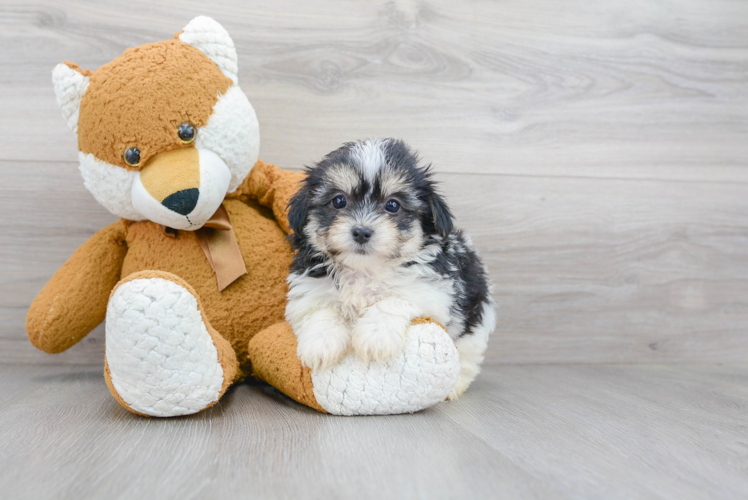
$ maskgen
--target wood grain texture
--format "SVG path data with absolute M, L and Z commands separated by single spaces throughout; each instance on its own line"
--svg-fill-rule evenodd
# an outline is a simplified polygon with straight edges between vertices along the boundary
M 0 490 L 5 498 L 23 499 L 90 498 L 352 498 L 631 499 L 744 499 L 748 493 L 748 447 L 745 431 L 748 426 L 748 366 L 489 366 L 463 398 L 413 415 L 382 417 L 334 417 L 313 412 L 261 384 L 235 386 L 218 406 L 196 416 L 170 419 L 148 419 L 132 415 L 116 403 L 103 384 L 102 366 L 0 366 Z
M 239 51 L 240 83 L 258 112 L 263 136 L 262 158 L 285 168 L 301 168 L 347 140 L 377 135 L 402 137 L 411 142 L 436 169 L 462 226 L 472 235 L 491 272 L 500 309 L 498 330 L 491 343 L 487 363 L 564 362 L 736 362 L 748 359 L 748 29 L 748 3 L 716 0 L 569 2 L 476 1 L 314 2 L 199 1 L 133 2 L 56 0 L 21 2 L 0 2 L 0 133 L 4 147 L 0 149 L 0 361 L 21 360 L 38 363 L 87 363 L 100 361 L 103 350 L 101 328 L 69 352 L 53 357 L 34 351 L 23 333 L 26 308 L 48 278 L 87 237 L 113 219 L 84 190 L 76 164 L 76 140 L 60 118 L 49 78 L 52 66 L 67 59 L 95 69 L 131 46 L 167 38 L 198 13 L 214 16 L 230 31 Z
M 227 27 L 238 47 L 241 83 L 257 110 L 263 133 L 263 157 L 285 165 L 297 167 L 316 159 L 346 140 L 387 134 L 408 139 L 443 171 L 742 181 L 748 180 L 745 166 L 748 98 L 748 4 L 729 1 L 680 0 L 660 3 L 609 1 L 590 6 L 587 1 L 555 2 L 461 2 L 439 1 L 351 2 L 286 0 L 277 2 L 195 1 L 135 2 L 95 1 L 37 1 L 17 3 L 6 0 L 2 5 L 3 78 L 0 108 L 25 119 L 0 123 L 2 137 L 14 137 L 12 151 L 2 152 L 9 159 L 40 160 L 75 160 L 74 139 L 61 124 L 49 83 L 51 67 L 63 60 L 72 60 L 87 68 L 97 68 L 129 47 L 166 38 L 199 13 L 213 16 Z

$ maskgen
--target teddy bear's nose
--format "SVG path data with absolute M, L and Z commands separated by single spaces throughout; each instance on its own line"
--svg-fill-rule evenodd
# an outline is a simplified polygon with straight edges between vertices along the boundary
M 162 201 L 162 205 L 173 211 L 182 215 L 186 215 L 192 212 L 196 205 L 199 197 L 199 189 L 194 188 L 179 191 L 170 195 Z

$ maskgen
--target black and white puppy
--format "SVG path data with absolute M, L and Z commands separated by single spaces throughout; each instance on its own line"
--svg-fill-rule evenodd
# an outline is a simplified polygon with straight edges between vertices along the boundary
M 454 228 L 450 209 L 437 191 L 429 166 L 420 167 L 418 157 L 403 141 L 391 139 L 372 139 L 361 142 L 348 143 L 308 169 L 304 184 L 289 203 L 290 240 L 296 252 L 288 280 L 289 288 L 286 318 L 293 328 L 298 340 L 298 356 L 303 364 L 315 370 L 336 363 L 351 347 L 362 360 L 386 361 L 402 352 L 407 328 L 415 317 L 427 316 L 445 325 L 459 352 L 462 373 L 450 398 L 460 396 L 478 374 L 490 334 L 495 328 L 496 319 L 486 271 L 469 238 Z

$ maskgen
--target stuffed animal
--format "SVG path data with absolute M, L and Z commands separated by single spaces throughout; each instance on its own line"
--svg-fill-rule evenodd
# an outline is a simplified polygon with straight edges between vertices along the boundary
M 286 238 L 288 225 L 286 207 L 304 174 L 285 171 L 258 160 L 259 128 L 255 112 L 238 84 L 237 52 L 227 32 L 213 19 L 198 16 L 171 40 L 134 47 L 96 71 L 83 70 L 73 63 L 61 63 L 53 70 L 53 83 L 63 117 L 78 138 L 80 169 L 86 187 L 100 204 L 121 219 L 96 233 L 59 269 L 29 307 L 26 328 L 32 345 L 53 354 L 72 347 L 102 321 L 106 322 L 105 381 L 117 402 L 135 414 L 164 417 L 191 414 L 215 405 L 231 385 L 253 374 L 296 400 L 320 411 L 344 415 L 414 412 L 444 400 L 454 386 L 460 369 L 458 353 L 442 326 L 426 318 L 415 320 L 408 331 L 405 353 L 385 364 L 365 364 L 352 355 L 326 370 L 314 371 L 302 366 L 296 354 L 296 337 L 284 318 L 291 250 Z

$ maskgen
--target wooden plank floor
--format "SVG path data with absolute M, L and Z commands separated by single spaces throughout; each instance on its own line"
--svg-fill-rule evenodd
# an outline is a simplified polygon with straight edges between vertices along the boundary
M 412 415 L 384 417 L 332 417 L 303 407 L 263 385 L 235 386 L 216 408 L 195 416 L 172 419 L 148 419 L 131 415 L 111 398 L 102 378 L 102 366 L 0 366 L 0 497 L 9 499 L 104 498 L 310 498 L 460 498 L 525 499 L 577 498 L 600 499 L 745 499 L 748 491 L 748 366 L 684 365 L 680 366 L 536 365 L 488 367 L 465 398 Z

